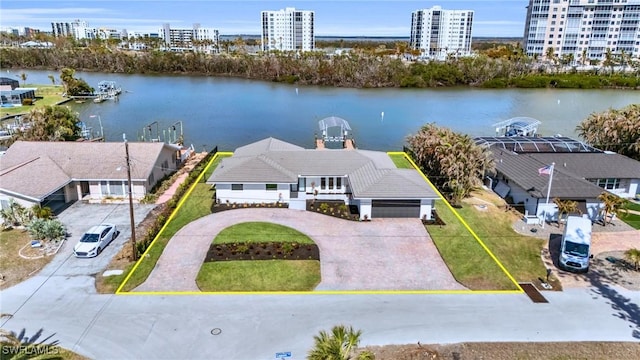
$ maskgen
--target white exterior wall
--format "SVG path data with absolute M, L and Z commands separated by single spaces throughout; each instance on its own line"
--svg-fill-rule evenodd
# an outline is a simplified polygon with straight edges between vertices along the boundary
M 65 199 L 65 203 L 70 203 L 68 202 L 79 200 L 75 184 L 76 183 L 72 182 L 68 184 L 63 188 Z
M 154 165 L 152 172 L 153 176 L 153 181 L 149 181 L 151 176 L 147 179 L 147 185 L 145 193 L 150 190 L 155 184 L 165 176 L 172 173 L 176 171 L 179 165 L 179 160 L 177 160 L 177 152 L 168 148 L 163 148 Z
M 225 203 L 228 201 L 231 203 L 258 203 L 267 202 L 271 203 L 279 201 L 285 202 L 289 202 L 290 198 L 290 184 L 277 184 L 277 190 L 273 191 L 266 191 L 266 183 L 247 183 L 243 184 L 243 190 L 232 190 L 232 183 L 218 183 L 216 186 L 216 197 L 219 203 Z
M 434 201 L 435 200 L 427 199 L 423 199 L 421 200 L 420 211 L 420 219 L 430 220 L 432 217 L 432 212 Z
M 629 197 L 637 197 L 639 194 L 640 196 L 640 179 L 631 179 L 629 183 Z
M 552 201 L 548 204 L 545 203 L 545 199 L 539 199 L 538 208 L 536 214 L 539 218 L 543 218 L 547 221 L 558 221 L 558 208 Z M 589 216 L 587 217 L 593 221 L 598 220 L 601 216 L 600 211 L 602 206 L 598 199 L 585 199 L 586 201 L 587 214 L 582 214 Z
M 365 219 L 365 214 L 369 220 L 370 219 L 371 219 L 372 200 L 370 199 L 359 199 L 359 203 L 360 219 L 363 220 Z
M 509 194 L 513 199 L 514 204 L 524 204 L 525 211 L 529 214 L 535 214 L 539 216 L 539 208 L 538 204 L 544 204 L 546 199 L 541 199 L 540 201 L 536 198 L 532 197 L 528 192 L 521 188 L 512 184 L 506 184 L 511 188 Z M 553 204 L 551 200 L 549 201 Z
M 606 190 L 620 197 L 627 198 L 634 198 L 638 192 L 638 184 L 640 181 L 639 179 L 620 179 L 619 189 Z
M 605 60 L 605 54 L 609 51 L 614 54 L 621 54 L 622 50 L 627 54 L 636 57 L 640 57 L 640 25 L 638 21 L 640 14 L 640 0 L 606 1 L 582 0 L 529 0 L 524 35 L 524 49 L 529 56 L 538 56 L 545 59 L 548 48 L 554 49 L 554 55 L 560 58 L 566 54 L 572 54 L 575 62 L 582 63 L 582 52 L 586 51 L 587 59 L 601 61 Z
M 171 28 L 169 23 L 165 23 L 159 30 L 159 37 L 163 39 L 167 50 L 181 51 L 186 50 L 194 50 L 207 52 L 209 53 L 216 52 L 218 48 L 219 36 L 219 30 L 212 28 L 203 28 L 198 24 L 194 24 L 192 29 L 179 29 Z M 208 41 L 211 43 L 207 45 L 198 45 L 196 49 L 191 40 Z
M 19 197 L 15 197 L 7 194 L 1 193 L 0 194 L 0 201 L 5 202 L 3 201 L 9 202 L 12 200 L 22 206 L 26 208 L 31 208 L 33 205 L 38 204 L 38 203 L 39 202 L 26 199 Z
M 261 47 L 263 51 L 279 50 L 282 51 L 310 51 L 315 49 L 314 12 L 310 11 L 297 10 L 294 8 L 287 8 L 276 11 L 261 11 L 262 30 Z M 296 15 L 299 14 L 298 20 Z
M 432 59 L 441 60 L 445 60 L 448 55 L 461 56 L 467 56 L 471 54 L 472 29 L 474 10 L 445 10 L 438 6 L 428 9 L 417 10 L 412 13 L 412 18 L 410 40 L 410 44 L 413 49 L 421 50 L 423 56 Z

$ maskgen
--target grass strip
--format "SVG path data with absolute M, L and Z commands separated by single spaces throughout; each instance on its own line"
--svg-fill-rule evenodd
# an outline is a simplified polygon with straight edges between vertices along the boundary
M 227 261 L 205 262 L 201 268 L 196 280 L 197 285 L 202 291 L 209 292 L 260 291 L 312 291 L 320 281 L 320 262 L 316 260 L 257 260 L 255 261 Z
M 150 274 L 169 241 L 183 226 L 199 218 L 207 215 L 211 213 L 211 208 L 214 202 L 214 192 L 209 185 L 205 183 L 206 180 L 218 165 L 222 159 L 232 155 L 222 154 L 217 154 L 205 170 L 203 174 L 198 181 L 194 184 L 191 192 L 187 194 L 182 205 L 177 208 L 169 221 L 158 235 L 152 244 L 138 262 L 137 266 L 131 265 L 125 273 L 109 280 L 114 282 L 123 280 L 127 281 L 119 287 L 118 292 L 124 291 L 125 292 L 130 291 L 144 282 Z
M 237 224 L 224 229 L 218 234 L 214 240 L 215 244 L 234 243 L 254 243 L 277 242 L 283 242 L 305 244 L 314 244 L 313 240 L 304 234 L 292 228 L 277 224 L 265 222 L 246 222 Z

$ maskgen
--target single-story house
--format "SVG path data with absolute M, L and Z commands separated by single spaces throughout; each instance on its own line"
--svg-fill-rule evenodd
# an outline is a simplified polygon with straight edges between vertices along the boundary
M 82 200 L 93 202 L 99 202 L 105 199 L 124 199 L 128 197 L 128 188 L 125 144 L 120 142 L 49 142 L 15 141 L 0 158 L 0 207 L 5 208 L 11 199 L 26 207 L 35 205 L 48 206 L 55 210 L 73 201 Z M 138 200 L 144 197 L 160 179 L 177 170 L 180 164 L 179 151 L 178 146 L 157 143 L 131 142 L 129 147 L 132 188 L 132 198 Z
M 388 155 L 383 152 L 353 149 L 308 149 L 273 138 L 272 137 L 238 148 L 232 157 L 223 159 L 206 182 L 216 187 L 216 201 L 220 203 L 245 203 L 278 202 L 288 203 L 289 208 L 305 210 L 307 200 L 337 200 L 358 207 L 360 218 L 407 217 L 431 219 L 435 200 L 439 197 L 418 171 L 411 169 L 398 169 Z
M 573 139 L 562 137 L 540 138 L 536 137 L 492 138 L 476 138 L 476 143 L 489 146 L 495 163 L 495 173 L 490 176 L 490 185 L 496 193 L 503 197 L 511 196 L 514 204 L 523 204 L 526 213 L 555 222 L 558 216 L 557 207 L 553 202 L 554 198 L 577 201 L 580 211 L 594 221 L 600 219 L 602 204 L 597 198 L 602 192 L 607 191 L 624 198 L 632 198 L 640 194 L 640 162 L 619 154 L 599 150 Z M 553 164 L 554 168 L 550 191 L 549 186 L 550 175 L 545 174 L 544 168 Z M 549 204 L 545 201 L 549 193 Z

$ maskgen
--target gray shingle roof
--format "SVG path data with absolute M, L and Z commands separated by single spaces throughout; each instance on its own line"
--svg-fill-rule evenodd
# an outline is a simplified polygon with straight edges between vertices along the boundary
M 47 195 L 72 180 L 125 180 L 127 176 L 124 143 L 107 142 L 103 143 L 95 142 L 38 142 L 16 141 L 0 159 L 0 189 L 37 198 Z M 129 143 L 129 150 L 131 162 L 131 175 L 134 180 L 146 180 L 150 174 L 162 150 L 166 147 L 176 150 L 172 146 L 161 143 Z
M 509 180 L 509 184 L 514 183 L 528 192 L 533 196 L 539 198 L 545 198 L 548 190 L 549 175 L 539 175 L 538 169 L 551 164 L 551 162 L 544 162 L 533 156 L 541 154 L 516 154 L 511 152 L 498 150 L 493 150 L 493 155 L 495 159 L 496 170 L 500 173 L 504 174 Z M 604 191 L 603 189 L 567 171 L 556 164 L 552 180 L 550 196 L 552 198 L 576 199 L 595 198 Z
M 318 150 L 306 149 L 271 138 L 239 148 L 232 157 L 223 160 L 207 181 L 211 184 L 218 183 L 241 182 L 246 183 L 256 182 L 261 183 L 296 183 L 299 176 L 348 176 L 354 196 L 368 198 L 437 198 L 436 194 L 415 169 L 397 169 L 393 162 L 386 153 L 366 150 L 346 150 L 328 149 Z M 287 150 L 270 150 L 273 143 L 277 148 Z
M 234 151 L 234 156 L 246 156 L 257 155 L 263 153 L 267 151 L 271 151 L 302 150 L 302 147 L 279 140 L 271 137 L 265 139 L 237 148 L 235 152 Z
M 606 178 L 640 179 L 640 162 L 619 154 L 601 152 L 599 153 L 545 153 L 529 154 L 534 158 L 542 162 L 549 163 L 556 162 L 556 168 L 561 168 L 581 178 L 587 179 Z

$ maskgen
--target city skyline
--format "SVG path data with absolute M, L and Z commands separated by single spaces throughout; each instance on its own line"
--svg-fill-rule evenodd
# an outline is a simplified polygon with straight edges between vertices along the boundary
M 440 6 L 444 9 L 474 9 L 473 37 L 523 37 L 527 0 L 427 1 L 382 1 L 378 0 L 318 1 L 252 1 L 194 0 L 177 2 L 164 0 L 106 1 L 29 1 L 4 0 L 0 5 L 1 12 L 0 25 L 3 29 L 29 27 L 51 32 L 51 22 L 65 22 L 80 19 L 85 21 L 92 27 L 105 27 L 134 32 L 157 32 L 165 22 L 176 28 L 191 28 L 194 22 L 206 27 L 219 29 L 220 34 L 234 34 L 261 35 L 260 12 L 266 10 L 277 10 L 289 7 L 314 11 L 316 15 L 316 36 L 378 36 L 409 37 L 411 28 L 411 13 L 416 10 Z

